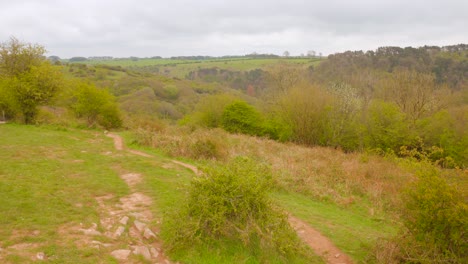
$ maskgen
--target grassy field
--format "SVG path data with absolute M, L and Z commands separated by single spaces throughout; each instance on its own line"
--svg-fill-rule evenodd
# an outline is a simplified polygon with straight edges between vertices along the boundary
M 92 65 L 99 65 L 120 66 L 126 68 L 138 70 L 156 71 L 162 74 L 168 75 L 179 78 L 184 78 L 189 72 L 203 68 L 216 68 L 233 71 L 247 71 L 257 69 L 262 69 L 270 65 L 273 65 L 279 63 L 288 63 L 302 65 L 305 67 L 312 65 L 317 65 L 323 59 L 317 58 L 265 58 L 261 59 L 251 58 L 235 58 L 203 60 L 187 60 L 165 59 L 142 59 L 134 60 L 130 59 L 98 60 L 90 60 L 76 63 Z
M 113 248 L 125 246 L 125 241 L 114 241 L 115 245 L 109 249 L 97 249 L 78 243 L 77 234 L 72 232 L 64 233 L 63 230 L 72 226 L 82 226 L 87 227 L 99 222 L 101 211 L 95 198 L 112 193 L 114 202 L 130 193 L 130 189 L 118 175 L 133 172 L 143 175 L 143 182 L 137 186 L 137 190 L 149 196 L 153 201 L 151 208 L 154 218 L 154 224 L 176 205 L 183 202 L 184 192 L 194 174 L 189 170 L 171 163 L 169 158 L 158 149 L 137 146 L 130 143 L 135 140 L 130 132 L 121 133 L 131 147 L 152 155 L 153 159 L 115 150 L 111 139 L 105 136 L 103 131 L 67 129 L 48 126 L 42 127 L 5 124 L 0 126 L 0 134 L 2 141 L 0 156 L 2 163 L 0 170 L 0 249 L 0 262 L 11 263 L 30 263 L 38 252 L 44 252 L 50 263 L 113 263 L 117 261 L 108 254 Z M 304 220 L 327 236 L 340 248 L 358 262 L 363 260 L 377 238 L 393 235 L 396 229 L 395 224 L 381 219 L 374 219 L 360 206 L 341 207 L 331 202 L 321 202 L 304 195 L 283 191 L 277 191 L 271 194 L 275 201 L 292 214 Z M 176 252 L 171 256 L 184 263 L 259 263 L 264 262 L 247 253 L 245 248 L 241 245 L 222 240 L 219 244 L 208 247 L 197 247 L 185 252 Z M 281 263 L 281 260 L 269 259 L 268 263 Z M 105 237 L 98 236 L 93 239 L 107 241 Z M 145 263 L 140 259 L 135 257 L 132 261 Z M 303 263 L 302 259 L 294 263 Z
M 189 173 L 178 168 L 168 170 L 159 166 L 166 160 L 163 158 L 147 159 L 115 152 L 112 141 L 100 131 L 86 131 L 29 126 L 1 125 L 0 130 L 2 141 L 0 156 L 2 163 L 0 167 L 0 246 L 0 263 L 29 263 L 38 252 L 44 252 L 50 263 L 115 263 L 109 252 L 81 245 L 73 232 L 63 234 L 62 230 L 71 226 L 81 226 L 86 227 L 99 222 L 99 207 L 95 198 L 107 194 L 114 194 L 114 202 L 130 192 L 128 187 L 118 175 L 130 171 L 136 171 L 149 178 L 157 176 L 157 184 L 153 183 L 154 188 L 146 188 L 148 195 L 154 197 L 153 212 L 156 218 L 161 217 L 163 210 L 171 205 L 177 194 L 175 186 L 190 179 Z M 100 236 L 96 239 L 106 239 Z M 155 190 L 159 192 L 155 197 Z

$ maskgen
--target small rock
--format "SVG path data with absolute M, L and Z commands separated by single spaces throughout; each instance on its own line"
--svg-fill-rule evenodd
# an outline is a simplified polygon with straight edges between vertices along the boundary
M 135 227 L 137 228 L 139 232 L 142 232 L 145 228 L 146 226 L 147 225 L 137 220 L 135 220 L 134 223 Z
M 150 252 L 146 246 L 136 246 L 135 245 L 133 253 L 137 255 L 142 255 L 145 259 L 150 260 L 151 260 L 151 256 Z
M 125 216 L 121 218 L 119 222 L 123 225 L 127 225 L 129 218 L 128 216 Z
M 115 258 L 119 260 L 124 260 L 128 259 L 129 256 L 131 252 L 130 250 L 121 249 L 119 250 L 115 250 L 111 252 L 111 255 Z
M 98 231 L 93 229 L 78 229 L 86 235 L 91 236 L 96 236 L 101 235 L 101 232 Z
M 153 247 L 150 248 L 151 255 L 152 253 L 153 258 L 157 258 L 159 256 L 159 252 Z
M 34 230 L 32 233 L 33 236 L 38 236 L 40 233 L 40 231 L 38 230 Z
M 145 228 L 143 236 L 147 239 L 156 238 L 156 236 L 149 228 Z
M 39 260 L 45 260 L 46 256 L 44 252 L 39 252 L 36 254 L 36 258 Z
M 335 258 L 339 258 L 340 256 L 339 252 L 338 254 L 335 255 Z
M 121 236 L 125 230 L 125 227 L 121 226 L 119 226 L 115 232 L 114 235 L 115 238 L 117 238 Z

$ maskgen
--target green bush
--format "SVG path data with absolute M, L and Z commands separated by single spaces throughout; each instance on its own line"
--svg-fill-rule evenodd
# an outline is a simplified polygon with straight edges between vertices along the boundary
M 208 244 L 223 241 L 234 241 L 241 244 L 253 254 L 257 252 L 272 252 L 285 258 L 298 254 L 302 254 L 300 243 L 295 233 L 289 225 L 285 214 L 274 206 L 268 195 L 268 191 L 272 186 L 271 172 L 267 166 L 258 165 L 248 158 L 237 158 L 225 167 L 212 167 L 204 170 L 205 175 L 193 180 L 188 193 L 187 202 L 179 207 L 164 223 L 162 233 L 168 249 L 183 251 L 196 245 Z
M 410 187 L 406 193 L 406 211 L 403 215 L 405 224 L 409 231 L 416 239 L 422 243 L 432 244 L 438 248 L 440 252 L 448 256 L 464 257 L 468 257 L 468 243 L 466 235 L 468 228 L 468 207 L 462 196 L 455 187 L 451 186 L 442 178 L 437 173 L 436 169 L 424 169 L 418 176 L 420 178 Z
M 402 221 L 404 225 L 399 234 L 392 239 L 383 239 L 377 243 L 367 262 L 372 263 L 467 263 L 468 257 L 468 241 L 466 235 L 468 228 L 468 207 L 465 199 L 460 191 L 439 175 L 439 169 L 427 162 L 410 163 L 418 166 L 417 179 L 408 186 L 403 194 Z
M 227 94 L 217 94 L 203 97 L 200 101 L 195 107 L 195 111 L 191 114 L 186 116 L 182 122 L 183 124 L 198 125 L 204 127 L 208 127 L 213 128 L 221 126 L 221 121 L 223 112 L 227 105 L 232 103 L 237 100 L 234 96 Z
M 70 108 L 71 108 L 77 117 L 85 118 L 89 127 L 93 127 L 96 123 L 108 129 L 111 128 L 119 128 L 122 124 L 119 108 L 115 102 L 115 97 L 108 92 L 107 90 L 99 88 L 93 85 L 80 82 L 77 82 L 72 92 Z
M 265 120 L 265 121 L 262 125 L 262 135 L 266 136 L 271 139 L 281 141 L 279 142 L 284 142 L 290 140 L 292 136 L 292 131 L 289 125 L 287 124 L 283 121 L 278 118 L 272 118 Z
M 398 151 L 400 146 L 405 145 L 409 145 L 411 138 L 410 131 L 408 127 L 406 118 L 404 113 L 402 113 L 396 105 L 391 103 L 376 100 L 371 103 L 369 110 L 369 118 L 366 125 L 367 131 L 364 140 L 367 147 L 373 149 L 381 149 L 385 151 L 389 150 Z
M 115 128 L 119 128 L 121 127 L 123 122 L 122 121 L 120 111 L 118 107 L 115 103 L 111 101 L 106 104 L 102 106 L 101 112 L 97 120 L 98 124 L 107 129 Z
M 252 106 L 243 101 L 236 101 L 225 107 L 222 115 L 221 122 L 222 128 L 229 132 L 234 133 L 239 133 L 251 135 L 262 135 L 262 123 L 263 121 L 259 112 Z

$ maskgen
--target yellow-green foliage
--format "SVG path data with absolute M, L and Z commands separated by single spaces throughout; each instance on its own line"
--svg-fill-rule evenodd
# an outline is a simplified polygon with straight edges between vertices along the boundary
M 0 110 L 7 112 L 10 116 L 20 116 L 25 123 L 33 123 L 38 111 L 38 106 L 43 105 L 50 102 L 62 86 L 62 76 L 60 71 L 49 63 L 43 56 L 45 52 L 45 48 L 39 45 L 35 45 L 23 43 L 12 37 L 9 42 L 0 44 L 0 79 L 3 79 L 0 90 L 6 93 L 0 96 Z
M 228 94 L 218 94 L 216 95 L 210 95 L 203 98 L 195 107 L 194 113 L 188 116 L 184 119 L 183 123 L 202 126 L 203 127 L 220 127 L 221 123 L 221 118 L 223 113 L 226 106 L 230 104 L 236 100 L 236 97 Z
M 419 171 L 418 180 L 409 186 L 406 192 L 406 209 L 403 215 L 404 221 L 410 235 L 419 243 L 437 249 L 438 253 L 446 258 L 453 263 L 459 260 L 468 258 L 468 240 L 466 232 L 468 229 L 468 206 L 461 194 L 456 187 L 449 184 L 439 175 L 436 169 L 430 167 Z M 419 252 L 411 252 L 416 255 L 410 257 L 415 258 L 424 255 Z
M 98 124 L 106 128 L 116 128 L 122 126 L 122 121 L 120 117 L 120 113 L 114 98 L 107 90 L 98 88 L 93 85 L 80 82 L 77 82 L 74 87 L 72 93 L 71 104 L 70 106 L 77 116 L 78 117 L 86 118 L 88 126 L 93 126 Z
M 259 112 L 252 106 L 243 101 L 235 101 L 227 106 L 224 110 L 221 119 L 221 126 L 227 131 L 233 133 L 239 133 L 251 135 L 262 135 L 262 125 L 263 121 L 261 116 Z
M 272 252 L 284 257 L 286 262 L 288 257 L 302 253 L 299 241 L 293 229 L 289 226 L 286 214 L 274 206 L 268 195 L 268 191 L 272 186 L 272 180 L 269 168 L 252 160 L 242 157 L 238 157 L 225 166 L 212 167 L 203 169 L 204 175 L 193 179 L 188 191 L 187 202 L 179 206 L 173 214 L 168 217 L 163 226 L 163 233 L 169 249 L 174 250 L 180 250 L 198 243 L 209 243 L 218 240 L 236 241 L 243 244 L 253 255 L 257 252 Z
M 425 161 L 423 162 L 406 162 L 412 170 L 416 170 L 417 180 L 406 186 L 403 196 L 402 212 L 401 212 L 403 227 L 399 234 L 391 239 L 383 240 L 376 244 L 373 253 L 369 257 L 368 261 L 372 263 L 466 263 L 468 259 L 468 241 L 466 232 L 468 228 L 468 206 L 466 202 L 466 193 L 462 193 L 467 184 L 462 181 L 457 184 L 452 183 L 454 179 L 447 179 L 446 175 L 442 176 L 443 171 Z M 454 175 L 450 176 L 459 177 Z

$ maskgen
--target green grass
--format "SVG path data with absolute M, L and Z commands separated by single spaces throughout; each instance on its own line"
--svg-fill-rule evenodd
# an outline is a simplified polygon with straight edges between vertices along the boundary
M 26 263 L 30 260 L 27 256 L 43 251 L 49 256 L 54 256 L 50 263 L 116 263 L 106 251 L 77 246 L 72 237 L 65 237 L 58 232 L 62 226 L 82 224 L 86 226 L 99 222 L 99 209 L 95 197 L 111 193 L 115 195 L 115 200 L 130 193 L 127 186 L 118 176 L 123 173 L 135 172 L 143 175 L 144 181 L 137 189 L 153 198 L 152 210 L 156 221 L 161 218 L 175 206 L 183 201 L 186 188 L 194 175 L 190 170 L 172 163 L 160 150 L 132 145 L 132 135 L 128 132 L 121 133 L 130 147 L 152 155 L 152 158 L 142 157 L 124 152 L 115 151 L 112 140 L 106 137 L 102 131 L 69 129 L 47 126 L 43 127 L 6 124 L 0 126 L 0 159 L 3 163 L 0 167 L 0 247 L 4 248 L 23 243 L 37 244 L 38 248 L 26 249 L 25 253 L 7 255 L 4 260 L 13 263 Z M 358 261 L 362 261 L 378 237 L 392 236 L 396 231 L 395 224 L 379 219 L 373 219 L 359 207 L 342 208 L 330 203 L 315 201 L 298 194 L 275 192 L 272 197 L 292 214 L 304 220 L 327 236 L 342 250 Z M 273 253 L 260 253 L 228 241 L 220 241 L 207 245 L 198 245 L 184 252 L 175 252 L 173 257 L 185 263 L 282 263 Z M 302 263 L 299 258 L 295 263 Z
M 362 209 L 362 207 L 355 206 L 343 208 L 331 203 L 315 201 L 310 198 L 300 194 L 281 192 L 277 192 L 272 195 L 284 208 L 295 216 L 303 220 L 319 231 L 331 240 L 335 245 L 346 253 L 356 261 L 363 262 L 369 251 L 375 244 L 378 238 L 389 237 L 396 234 L 397 228 L 395 224 L 389 221 L 382 219 L 371 218 L 367 212 Z
M 70 129 L 48 126 L 27 126 L 11 124 L 0 125 L 0 135 L 2 142 L 0 146 L 0 159 L 3 163 L 0 167 L 0 247 L 9 252 L 0 253 L 0 262 L 15 263 L 30 263 L 37 252 L 44 252 L 49 258 L 49 263 L 116 263 L 108 251 L 77 245 L 73 233 L 62 233 L 62 229 L 71 226 L 89 226 L 93 223 L 99 223 L 99 207 L 94 197 L 113 193 L 113 201 L 117 202 L 119 197 L 129 194 L 128 186 L 120 179 L 119 174 L 132 172 L 142 174 L 145 181 L 135 188 L 153 198 L 152 210 L 155 223 L 175 206 L 181 203 L 184 196 L 184 191 L 194 175 L 190 170 L 172 163 L 168 158 L 155 149 L 137 148 L 155 157 L 149 158 L 114 150 L 112 139 L 105 137 L 103 131 Z M 219 242 L 194 248 L 182 254 L 171 256 L 189 263 L 282 263 L 272 254 L 263 254 L 248 251 L 241 245 L 227 241 Z M 7 247 L 29 243 L 34 245 L 18 251 L 13 251 Z M 130 133 L 122 133 L 127 140 L 131 143 Z
M 111 142 L 102 137 L 98 131 L 83 131 L 12 125 L 0 125 L 0 135 L 2 142 L 0 149 L 0 159 L 2 163 L 0 170 L 0 247 L 7 247 L 15 244 L 35 242 L 40 246 L 36 249 L 30 249 L 32 255 L 39 251 L 43 251 L 50 256 L 54 255 L 54 263 L 94 263 L 104 257 L 98 250 L 80 249 L 75 246 L 72 240 L 62 238 L 58 232 L 60 227 L 69 223 L 89 225 L 94 222 L 99 222 L 97 207 L 94 197 L 108 193 L 112 193 L 119 197 L 128 193 L 128 188 L 111 165 L 115 163 L 115 159 L 105 153 L 113 148 Z M 11 255 L 7 257 L 14 263 L 25 263 L 22 256 Z
M 314 66 L 321 62 L 322 59 L 314 58 L 263 58 L 259 59 L 253 58 L 218 58 L 220 59 L 202 60 L 182 60 L 160 59 L 138 59 L 140 60 L 123 59 L 105 60 L 103 61 L 93 60 L 81 62 L 76 62 L 91 65 L 99 65 L 120 66 L 126 68 L 138 69 L 151 68 L 158 68 L 160 73 L 167 71 L 169 76 L 180 78 L 185 78 L 188 73 L 203 68 L 217 68 L 235 71 L 247 71 L 262 68 L 262 69 L 270 65 L 276 64 L 281 62 L 285 62 L 307 66 L 314 65 Z

